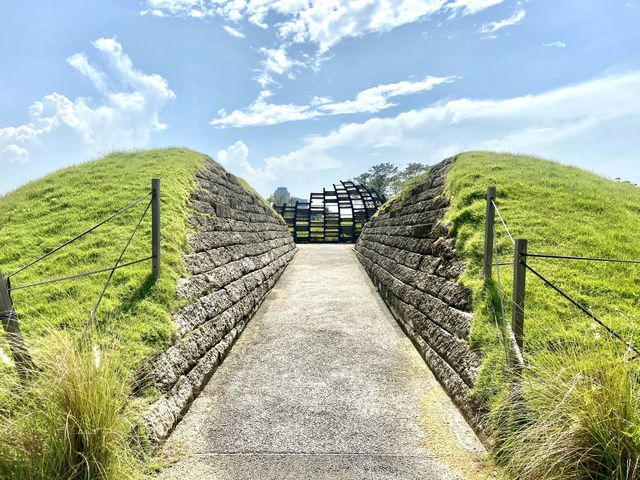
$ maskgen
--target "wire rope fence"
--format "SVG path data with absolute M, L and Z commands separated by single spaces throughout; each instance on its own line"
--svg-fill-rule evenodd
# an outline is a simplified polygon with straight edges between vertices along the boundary
M 487 191 L 484 248 L 484 277 L 487 284 L 492 281 L 494 268 L 496 273 L 496 281 L 498 312 L 492 302 L 494 319 L 499 319 L 502 332 L 501 336 L 505 349 L 505 358 L 508 365 L 518 370 L 525 366 L 524 347 L 525 333 L 527 272 L 529 272 L 567 302 L 593 321 L 611 337 L 625 346 L 632 355 L 628 360 L 632 361 L 640 358 L 640 349 L 635 344 L 609 325 L 587 307 L 573 297 L 537 269 L 528 263 L 528 258 L 568 261 L 598 262 L 628 264 L 640 264 L 640 260 L 631 259 L 606 258 L 595 256 L 582 256 L 540 253 L 528 253 L 528 239 L 514 237 L 505 218 L 496 203 L 496 187 L 490 186 Z M 513 259 L 511 263 L 502 261 L 498 248 L 498 239 L 495 226 L 500 225 L 509 239 L 513 249 Z M 503 274 L 500 267 L 513 267 L 513 275 L 511 299 L 508 299 L 502 287 Z M 505 303 L 511 307 L 511 321 L 507 322 Z M 496 214 L 500 222 L 496 221 Z
M 103 273 L 109 273 L 97 301 L 90 310 L 89 317 L 84 326 L 82 338 L 84 340 L 95 321 L 96 314 L 112 280 L 115 271 L 145 262 L 151 261 L 151 273 L 155 279 L 160 277 L 161 244 L 160 217 L 160 180 L 154 177 L 151 181 L 151 190 L 115 212 L 101 221 L 5 276 L 0 273 L 0 315 L 9 349 L 13 357 L 15 365 L 21 380 L 25 381 L 32 377 L 36 369 L 21 332 L 17 314 L 11 296 L 11 292 L 87 277 Z M 111 266 L 49 279 L 27 284 L 13 285 L 15 277 L 89 234 L 147 200 L 147 202 L 131 233 L 120 252 L 118 257 Z M 150 209 L 151 211 L 151 254 L 145 257 L 122 263 L 125 254 L 134 240 Z

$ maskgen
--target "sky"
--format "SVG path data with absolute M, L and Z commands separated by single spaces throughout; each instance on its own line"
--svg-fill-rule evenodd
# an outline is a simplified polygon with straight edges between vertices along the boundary
M 202 0 L 4 1 L 0 2 L 0 194 L 61 167 L 97 158 L 111 151 L 184 145 L 212 156 L 232 172 L 245 178 L 266 197 L 279 185 L 300 197 L 361 173 L 377 162 L 391 162 L 401 167 L 412 161 L 430 164 L 462 151 L 484 149 L 532 154 L 579 166 L 606 176 L 640 183 L 640 0 Z

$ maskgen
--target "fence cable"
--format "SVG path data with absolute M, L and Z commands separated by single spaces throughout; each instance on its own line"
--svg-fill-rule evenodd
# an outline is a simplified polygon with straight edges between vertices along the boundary
M 149 257 L 133 261 L 119 265 L 116 267 L 111 267 L 82 273 L 64 277 L 61 277 L 49 280 L 26 285 L 19 286 L 10 288 L 9 291 L 14 291 L 58 282 L 63 281 L 80 278 L 97 274 L 119 269 L 149 260 L 154 257 L 150 256 Z
M 530 271 L 547 285 L 557 292 L 560 295 L 592 319 L 607 331 L 611 335 L 625 344 L 628 348 L 636 353 L 632 360 L 640 356 L 640 350 L 621 336 L 617 331 L 608 326 L 587 309 L 542 275 L 533 268 L 524 263 L 525 268 Z
M 522 254 L 528 257 L 539 258 L 558 259 L 600 262 L 621 263 L 640 264 L 640 260 L 632 260 L 616 259 L 593 257 L 565 256 L 561 255 L 542 254 L 529 253 L 525 254 Z
M 104 220 L 55 248 L 45 254 L 13 272 L 5 278 L 9 278 L 25 270 L 35 264 L 41 261 L 70 244 L 81 238 L 91 232 L 135 206 L 153 193 L 149 191 L 148 193 L 140 197 L 125 207 L 122 208 Z
M 507 233 L 513 244 L 514 246 L 515 244 L 515 240 L 510 231 L 501 213 L 494 200 L 492 198 L 491 203 L 493 204 L 494 208 L 500 219 Z
M 150 201 L 147 205 L 140 218 L 137 224 L 114 265 L 114 267 L 111 271 L 106 281 L 102 291 L 95 306 L 94 307 L 91 312 L 90 318 L 90 322 L 92 322 L 109 285 L 114 273 L 116 268 L 121 261 L 125 253 L 130 245 L 150 207 L 151 207 L 152 201 Z
M 9 310 L 7 311 L 0 311 L 0 320 L 5 320 L 9 321 L 14 320 L 17 318 L 17 313 L 13 310 Z

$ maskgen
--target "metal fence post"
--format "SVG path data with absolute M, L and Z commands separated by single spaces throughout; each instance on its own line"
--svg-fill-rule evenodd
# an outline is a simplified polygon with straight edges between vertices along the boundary
M 496 190 L 495 186 L 489 186 L 487 191 L 486 204 L 485 229 L 484 250 L 484 277 L 486 281 L 491 277 L 492 273 L 493 255 L 494 226 L 495 218 L 495 212 L 494 201 L 496 197 Z
M 161 249 L 160 208 L 160 178 L 153 178 L 151 183 L 152 193 L 152 273 L 157 280 L 160 276 Z
M 20 330 L 17 316 L 15 312 L 9 290 L 9 280 L 0 274 L 0 315 L 7 340 L 8 345 L 14 360 L 16 368 L 21 379 L 24 382 L 32 378 L 35 370 L 33 362 Z
M 526 239 L 515 239 L 514 266 L 513 288 L 512 297 L 513 302 L 512 313 L 512 327 L 517 345 L 522 353 L 524 338 L 524 323 L 525 301 L 526 273 L 526 267 L 525 267 L 528 242 Z

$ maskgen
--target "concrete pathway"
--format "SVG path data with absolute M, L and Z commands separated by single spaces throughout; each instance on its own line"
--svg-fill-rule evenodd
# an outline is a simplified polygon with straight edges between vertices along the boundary
M 490 479 L 483 448 L 389 312 L 354 255 L 351 245 L 300 245 L 298 253 L 226 359 L 164 447 L 161 460 L 167 465 L 159 477 L 167 480 L 230 479 Z

